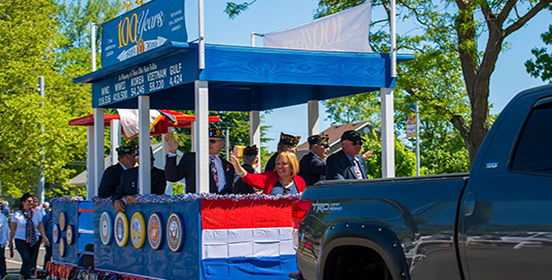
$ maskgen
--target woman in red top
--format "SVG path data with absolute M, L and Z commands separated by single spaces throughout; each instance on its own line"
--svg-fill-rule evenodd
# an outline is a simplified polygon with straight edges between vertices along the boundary
M 299 164 L 296 155 L 291 152 L 283 152 L 279 154 L 276 160 L 276 171 L 266 171 L 260 174 L 251 174 L 241 167 L 237 157 L 237 149 L 235 148 L 232 154 L 232 163 L 236 171 L 236 174 L 242 178 L 245 183 L 255 188 L 263 189 L 263 194 L 277 195 L 280 194 L 293 194 L 303 192 L 306 187 L 304 180 L 299 176 L 297 175 L 299 171 Z

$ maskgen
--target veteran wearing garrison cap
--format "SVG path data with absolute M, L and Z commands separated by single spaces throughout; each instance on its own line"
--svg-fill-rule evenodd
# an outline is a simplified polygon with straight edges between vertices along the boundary
M 243 154 L 241 158 L 242 160 L 242 167 L 249 173 L 253 174 L 257 173 L 255 168 L 259 165 L 259 160 L 258 153 L 259 155 L 259 150 L 256 145 L 251 145 L 253 146 L 248 146 L 243 150 Z M 255 193 L 255 189 L 251 186 L 244 182 L 240 177 L 236 177 L 237 181 L 233 184 L 232 193 L 238 194 L 242 194 Z
M 289 151 L 293 153 L 296 153 L 296 147 L 301 137 L 299 136 L 295 136 L 287 134 L 284 134 L 282 131 L 280 138 L 280 140 L 278 144 L 278 149 L 276 153 L 274 153 L 268 161 L 265 167 L 265 171 L 274 171 L 276 166 L 275 165 L 276 158 L 277 158 L 279 154 L 285 151 Z
M 131 146 L 122 146 L 117 148 L 116 150 L 118 154 L 118 163 L 115 164 L 109 167 L 104 171 L 99 187 L 98 192 L 98 196 L 102 198 L 106 198 L 112 196 L 115 192 L 118 185 L 120 184 L 121 176 L 124 170 L 134 167 L 135 163 L 135 150 L 136 152 L 135 146 L 129 145 Z
M 219 152 L 225 145 L 225 137 L 222 130 L 217 128 L 209 128 L 209 152 L 210 182 L 209 193 L 227 194 L 231 192 L 233 180 L 235 173 L 234 168 L 231 163 L 219 156 Z M 176 182 L 186 177 L 186 193 L 196 193 L 195 169 L 196 171 L 195 152 L 185 153 L 178 164 L 176 164 L 176 154 L 179 142 L 174 139 L 173 133 L 168 133 L 164 136 L 169 152 L 166 159 L 165 170 L 165 175 L 168 181 L 172 182 Z
M 112 197 L 114 208 L 118 211 L 124 212 L 126 208 L 126 205 L 135 203 L 136 197 L 140 194 L 139 175 L 139 167 L 133 167 L 122 172 L 120 183 Z M 154 158 L 152 149 L 149 146 L 150 154 L 150 162 L 144 164 L 150 164 L 151 170 L 151 194 L 161 195 L 165 193 L 166 183 L 166 179 L 164 171 L 153 166 L 155 158 Z M 135 158 L 139 164 L 139 150 L 136 150 Z M 124 203 L 120 200 L 124 196 L 128 196 Z
M 326 162 L 326 180 L 341 179 L 367 179 L 367 168 L 365 158 L 359 155 L 362 150 L 363 144 L 365 140 L 362 138 L 359 132 L 352 130 L 344 132 L 341 138 L 341 150 L 329 156 Z
M 300 167 L 299 174 L 304 180 L 307 186 L 313 185 L 317 182 L 321 180 L 325 180 L 326 170 L 326 164 L 324 160 L 327 156 L 328 151 L 330 150 L 329 145 L 329 136 L 321 134 L 322 135 L 313 135 L 308 138 L 309 148 L 310 152 L 303 156 L 299 163 Z

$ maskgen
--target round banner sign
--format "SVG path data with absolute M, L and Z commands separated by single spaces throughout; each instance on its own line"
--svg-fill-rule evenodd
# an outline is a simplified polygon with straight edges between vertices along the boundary
M 59 244 L 59 248 L 60 256 L 63 257 L 65 256 L 66 252 L 66 246 L 65 242 L 66 243 L 64 238 L 60 238 Z
M 66 212 L 62 211 L 60 214 L 59 221 L 60 230 L 63 231 L 66 229 L 67 221 L 67 216 Z
M 72 225 L 68 225 L 67 228 L 66 233 L 66 237 L 68 245 L 72 245 L 73 243 L 75 230 L 74 232 L 74 226 Z
M 160 249 L 162 244 L 163 238 L 163 227 L 162 220 L 159 213 L 153 213 L 150 217 L 148 223 L 148 237 L 149 243 L 152 249 L 156 250 Z
M 53 243 L 58 243 L 60 239 L 60 231 L 58 223 L 53 225 L 52 233 L 53 239 Z
M 170 248 L 173 252 L 177 252 L 182 249 L 183 245 L 185 230 L 183 225 L 183 221 L 179 214 L 174 213 L 169 216 L 167 223 L 167 242 Z
M 130 232 L 131 234 L 131 240 L 135 248 L 141 248 L 144 246 L 146 238 L 146 231 L 145 220 L 143 216 L 140 212 L 135 212 L 132 217 L 131 220 Z
M 115 240 L 118 246 L 122 247 L 126 246 L 127 243 L 129 238 L 129 231 L 128 220 L 126 216 L 123 212 L 119 212 L 116 216 L 115 218 L 114 225 L 114 230 Z
M 104 245 L 109 245 L 111 241 L 112 237 L 113 228 L 112 224 L 112 220 L 110 214 L 107 212 L 103 212 L 100 219 L 100 227 L 99 225 L 100 231 L 100 236 L 101 240 Z

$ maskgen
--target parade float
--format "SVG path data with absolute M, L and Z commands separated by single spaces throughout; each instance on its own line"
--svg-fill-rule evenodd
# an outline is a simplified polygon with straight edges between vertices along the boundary
M 199 39 L 188 43 L 184 15 L 184 1 L 157 1 L 149 2 L 102 25 L 102 69 L 73 80 L 78 83 L 90 83 L 92 87 L 92 105 L 95 115 L 87 119 L 89 127 L 87 198 L 53 198 L 54 241 L 53 261 L 47 265 L 49 278 L 57 279 L 286 279 L 289 272 L 297 271 L 293 241 L 293 203 L 300 195 L 269 196 L 265 195 L 223 195 L 209 194 L 208 143 L 208 111 L 250 111 L 251 143 L 260 145 L 260 111 L 273 109 L 308 102 L 317 112 L 309 112 L 309 131 L 314 134 L 318 119 L 316 101 L 377 90 L 387 94 L 395 84 L 394 74 L 387 69 L 396 63 L 394 55 L 365 52 L 309 50 L 231 46 L 206 44 L 203 32 L 203 1 L 199 0 Z M 150 145 L 149 110 L 195 110 L 193 151 L 196 155 L 196 188 L 199 194 L 150 195 L 150 167 L 140 166 L 140 195 L 136 204 L 128 205 L 125 212 L 116 212 L 110 199 L 100 199 L 95 196 L 104 168 L 104 128 L 107 122 L 102 111 L 107 108 L 118 109 L 139 109 L 139 147 Z M 325 27 L 326 37 L 353 34 L 346 30 L 327 31 L 329 19 L 325 22 L 313 22 L 314 26 Z M 148 153 L 140 153 L 140 162 L 148 162 Z M 411 56 L 398 56 L 398 61 L 410 60 Z M 334 41 L 326 39 L 325 45 Z

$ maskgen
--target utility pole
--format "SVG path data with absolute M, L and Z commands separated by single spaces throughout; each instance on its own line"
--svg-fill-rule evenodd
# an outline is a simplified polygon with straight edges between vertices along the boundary
M 39 182 L 37 188 L 37 194 L 39 201 L 40 204 L 43 204 L 45 199 L 44 194 L 45 179 L 44 174 L 44 164 L 45 158 L 44 147 L 42 147 L 43 151 L 41 168 L 40 173 L 40 177 Z M 44 110 L 44 99 L 45 95 L 44 90 L 44 77 L 40 75 L 39 80 L 38 90 L 42 99 L 42 107 Z M 42 118 L 42 122 L 41 126 L 42 134 L 44 134 L 44 125 L 43 127 L 44 118 Z

